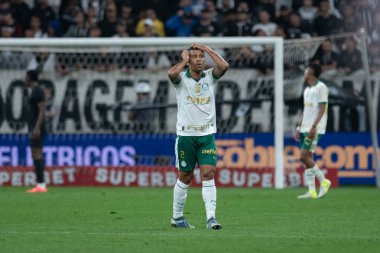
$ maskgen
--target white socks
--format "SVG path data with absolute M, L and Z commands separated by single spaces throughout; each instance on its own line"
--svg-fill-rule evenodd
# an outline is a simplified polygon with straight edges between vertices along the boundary
M 205 205 L 207 220 L 215 216 L 216 206 L 216 189 L 214 180 L 209 180 L 207 181 L 202 181 L 202 195 Z M 174 187 L 173 208 L 173 218 L 176 219 L 183 216 L 183 211 L 185 204 L 187 196 L 187 190 L 189 186 L 185 184 L 178 179 Z
M 312 169 L 313 174 L 316 176 L 321 184 L 325 179 L 325 178 L 322 172 L 317 165 L 316 163 L 315 165 Z
M 315 188 L 315 176 L 313 172 L 313 169 L 306 169 L 305 172 L 305 177 L 306 181 L 309 191 L 313 191 L 317 190 Z
M 177 181 L 174 188 L 173 207 L 173 218 L 175 219 L 183 216 L 183 211 L 185 204 L 187 196 L 187 190 L 189 186 L 185 184 L 178 179 L 177 180 Z
M 37 186 L 41 188 L 46 188 L 46 184 L 44 183 L 37 183 Z
M 213 217 L 215 217 L 216 203 L 216 190 L 214 178 L 213 180 L 203 181 L 202 182 L 202 195 L 205 205 L 207 220 Z
M 316 163 L 315 166 L 312 168 L 306 169 L 305 172 L 305 176 L 306 180 L 309 190 L 314 190 L 315 192 L 315 176 L 317 177 L 320 183 L 322 183 L 325 179 L 325 178 L 322 172 L 317 165 Z

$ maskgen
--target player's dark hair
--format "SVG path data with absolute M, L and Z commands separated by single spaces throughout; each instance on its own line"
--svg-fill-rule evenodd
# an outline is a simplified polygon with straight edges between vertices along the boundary
M 26 74 L 27 74 L 27 75 L 30 79 L 32 81 L 37 82 L 38 80 L 38 75 L 39 75 L 38 71 L 34 70 L 28 70 Z
M 195 50 L 199 50 L 203 52 L 204 51 L 200 49 L 192 46 L 188 48 L 188 51 Z
M 312 63 L 308 65 L 308 69 L 309 68 L 313 70 L 313 74 L 317 79 L 320 75 L 321 73 L 321 66 L 318 64 Z

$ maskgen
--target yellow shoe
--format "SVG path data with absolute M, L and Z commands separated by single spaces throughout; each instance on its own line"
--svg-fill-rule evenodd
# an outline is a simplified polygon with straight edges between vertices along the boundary
M 329 189 L 331 185 L 331 181 L 327 179 L 325 179 L 321 184 L 319 194 L 318 193 L 318 198 L 322 198 L 323 197 L 327 194 Z
M 300 195 L 296 198 L 301 199 L 317 199 L 317 192 L 314 190 L 309 190 L 309 191 L 302 195 Z

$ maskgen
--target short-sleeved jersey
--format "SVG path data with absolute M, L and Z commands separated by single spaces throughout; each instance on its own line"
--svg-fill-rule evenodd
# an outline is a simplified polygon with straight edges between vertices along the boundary
M 216 111 L 215 106 L 214 85 L 217 79 L 212 74 L 213 69 L 212 68 L 202 72 L 201 79 L 196 80 L 191 77 L 189 70 L 180 73 L 181 80 L 178 84 L 173 83 L 173 85 L 176 89 L 177 105 L 178 110 L 177 117 L 177 123 L 176 127 L 178 136 L 203 136 L 216 133 Z
M 300 133 L 307 133 L 309 132 L 317 117 L 319 112 L 319 104 L 326 104 L 325 111 L 321 119 L 318 124 L 317 129 L 316 128 L 318 134 L 324 134 L 326 129 L 327 121 L 327 113 L 328 107 L 327 109 L 328 97 L 328 89 L 326 85 L 321 81 L 317 80 L 317 81 L 314 85 L 306 87 L 304 91 L 304 106 L 302 123 L 300 129 Z
M 28 100 L 28 125 L 31 132 L 33 130 L 38 119 L 39 111 L 39 109 L 38 104 L 45 101 L 44 93 L 42 88 L 38 85 L 32 88 L 31 94 Z M 45 124 L 43 123 L 42 122 L 40 131 L 45 133 Z

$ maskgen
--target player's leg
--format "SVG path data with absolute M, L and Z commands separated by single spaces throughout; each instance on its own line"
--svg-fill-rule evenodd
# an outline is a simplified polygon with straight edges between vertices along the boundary
M 187 197 L 187 191 L 191 182 L 193 178 L 193 172 L 195 165 L 195 160 L 194 149 L 192 143 L 192 137 L 184 136 L 178 136 L 176 140 L 175 147 L 176 162 L 176 166 L 179 170 L 179 177 L 174 187 L 173 194 L 173 215 L 171 220 L 171 224 L 173 227 L 188 228 L 195 228 L 189 224 L 183 216 L 183 212 L 185 205 Z
M 198 143 L 200 147 L 197 152 L 198 161 L 200 166 L 201 177 L 202 183 L 202 195 L 205 205 L 207 221 L 207 228 L 212 229 L 221 229 L 222 226 L 217 222 L 215 218 L 216 206 L 216 199 L 217 201 L 216 193 L 216 189 L 214 177 L 216 170 L 217 157 L 216 152 L 216 148 L 215 144 L 214 135 L 209 135 L 207 136 L 197 137 Z
M 312 169 L 315 165 L 315 163 L 313 159 L 313 153 L 316 143 L 315 141 L 308 138 L 308 134 L 302 133 L 301 136 L 301 155 L 300 160 L 302 161 L 306 168 L 305 173 L 305 177 L 306 183 L 308 187 L 308 191 L 306 194 L 298 196 L 299 200 L 300 199 L 314 198 L 313 199 L 317 198 L 317 195 L 315 187 L 315 175 L 313 169 Z
M 47 190 L 44 178 L 44 171 L 45 167 L 43 157 L 43 148 L 42 150 L 43 144 L 43 137 L 42 137 L 38 139 L 32 139 L 30 140 L 30 144 L 33 162 L 34 162 L 35 171 L 37 182 L 37 186 L 27 191 L 31 193 L 47 192 Z

